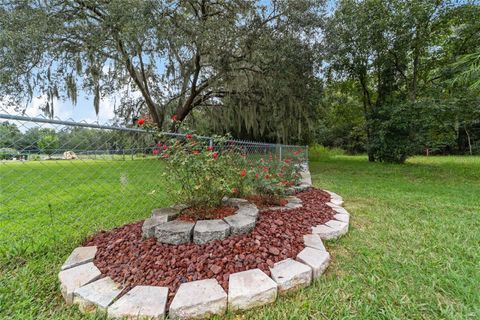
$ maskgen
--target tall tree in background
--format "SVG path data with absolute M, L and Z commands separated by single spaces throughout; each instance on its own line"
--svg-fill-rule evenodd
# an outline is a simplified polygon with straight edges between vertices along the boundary
M 436 70 L 448 57 L 452 57 L 445 44 L 449 41 L 467 43 L 473 39 L 478 39 L 478 27 L 468 28 L 472 32 L 464 34 L 465 38 L 455 39 L 455 30 L 469 24 L 476 24 L 475 19 L 468 21 L 468 17 L 478 11 L 478 6 L 463 5 L 455 2 L 426 0 L 413 1 L 390 0 L 386 1 L 368 0 L 362 2 L 346 0 L 339 2 L 334 14 L 330 17 L 325 30 L 325 50 L 329 72 L 329 82 L 355 80 L 357 86 L 354 92 L 358 96 L 363 108 L 367 137 L 367 150 L 370 160 L 403 162 L 408 155 L 418 151 L 421 139 L 422 127 L 430 121 L 428 117 L 422 118 L 422 114 L 428 111 L 427 102 L 431 106 L 433 98 L 440 99 L 443 78 L 438 76 Z M 458 20 L 450 18 L 454 12 Z
M 50 114 L 54 112 L 53 101 L 57 98 L 69 98 L 75 103 L 80 89 L 93 95 L 95 108 L 98 112 L 101 97 L 112 94 L 122 94 L 120 115 L 128 119 L 134 111 L 145 106 L 157 127 L 164 127 L 166 117 L 174 113 L 180 122 L 196 107 L 221 104 L 223 98 L 248 94 L 249 87 L 237 79 L 251 78 L 262 69 L 256 58 L 266 33 L 281 32 L 280 27 L 300 25 L 304 18 L 315 14 L 317 2 L 312 0 L 284 1 L 248 1 L 240 0 L 218 1 L 203 0 L 121 1 L 65 0 L 36 2 L 21 0 L 13 0 L 2 4 L 0 10 L 0 95 L 14 104 L 30 99 L 35 94 L 45 94 L 48 98 L 43 110 Z
M 238 95 L 231 95 L 223 100 L 222 108 L 205 108 L 201 116 L 209 121 L 208 127 L 215 132 L 229 132 L 242 139 L 260 140 L 285 143 L 307 143 L 312 140 L 311 134 L 317 122 L 317 107 L 319 98 L 321 94 L 321 84 L 316 75 L 319 59 L 314 44 L 301 39 L 312 38 L 306 31 L 317 32 L 321 22 L 320 15 L 310 21 L 302 21 L 307 25 L 302 28 L 302 36 L 298 31 L 277 27 L 273 28 L 261 39 L 262 47 L 254 58 L 258 67 L 256 74 L 235 79 L 237 85 L 244 87 L 244 94 Z M 281 33 L 277 33 L 279 29 L 283 29 Z
M 379 137 L 380 125 L 388 120 L 388 110 L 384 109 L 397 101 L 415 103 L 420 89 L 426 82 L 429 50 L 436 35 L 435 19 L 443 8 L 439 1 L 417 1 L 408 3 L 394 0 L 384 1 L 371 0 L 359 2 L 350 0 L 340 2 L 326 29 L 326 51 L 332 78 L 337 80 L 356 79 L 365 119 L 367 136 L 367 150 L 370 161 L 380 160 L 386 154 L 378 153 L 378 140 L 386 137 Z M 400 140 L 403 134 L 405 139 L 411 140 L 408 126 L 405 131 L 399 130 L 395 133 L 395 137 Z M 397 160 L 402 162 L 406 156 L 400 155 Z M 400 151 L 406 155 L 408 150 Z M 386 151 L 394 155 L 395 151 Z

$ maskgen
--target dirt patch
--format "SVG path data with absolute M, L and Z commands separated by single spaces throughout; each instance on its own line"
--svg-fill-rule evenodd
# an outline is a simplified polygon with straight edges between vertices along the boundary
M 182 211 L 181 215 L 175 220 L 178 220 L 191 222 L 195 222 L 198 220 L 207 220 L 222 219 L 229 216 L 233 215 L 239 209 L 234 207 L 228 206 L 224 206 L 216 208 L 188 208 Z
M 269 207 L 280 206 L 285 206 L 288 202 L 288 200 L 286 199 L 273 196 L 257 195 L 252 195 L 245 198 L 250 202 L 254 203 L 259 209 L 265 209 Z

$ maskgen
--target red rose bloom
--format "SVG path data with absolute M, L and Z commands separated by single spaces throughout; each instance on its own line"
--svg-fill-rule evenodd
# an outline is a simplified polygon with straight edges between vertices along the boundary
M 142 125 L 144 125 L 145 121 L 146 120 L 142 118 L 138 120 L 137 123 L 137 124 L 141 126 Z
M 207 149 L 207 151 L 213 151 L 213 147 L 212 146 L 208 146 Z
M 163 145 L 163 150 L 167 150 L 167 145 Z
M 216 159 L 217 157 L 218 159 L 218 152 L 213 152 L 212 155 L 212 157 Z
M 186 134 L 185 138 L 186 136 L 186 140 L 187 138 L 188 140 L 192 139 L 193 136 L 190 134 Z
M 241 172 L 241 176 L 244 177 L 246 176 L 246 171 L 244 168 Z
M 155 149 L 152 151 L 153 155 L 158 155 L 159 154 L 159 150 L 157 149 Z
M 269 179 L 270 177 L 271 176 L 267 174 L 266 176 L 265 174 L 265 179 Z
M 162 147 L 162 145 L 163 144 L 159 143 L 158 142 L 157 147 Z
M 258 172 L 257 174 L 256 172 L 255 177 L 258 178 L 259 176 Z
M 177 121 L 177 117 L 175 114 L 171 116 L 171 120 L 173 121 Z

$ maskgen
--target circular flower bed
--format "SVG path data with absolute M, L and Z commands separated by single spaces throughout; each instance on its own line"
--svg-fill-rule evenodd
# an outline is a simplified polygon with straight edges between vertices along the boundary
M 108 316 L 113 318 L 138 317 L 163 318 L 167 311 L 172 318 L 205 318 L 215 315 L 223 315 L 226 310 L 244 310 L 274 302 L 279 294 L 307 286 L 325 271 L 330 261 L 330 256 L 321 240 L 338 238 L 347 232 L 350 215 L 342 206 L 342 197 L 330 192 L 311 189 L 297 194 L 296 203 L 289 201 L 291 208 L 282 207 L 271 210 L 262 210 L 255 228 L 251 233 L 202 244 L 165 245 L 142 237 L 142 221 L 99 233 L 86 241 L 86 246 L 76 248 L 63 265 L 59 274 L 62 294 L 67 302 L 78 304 L 81 311 L 86 312 L 101 310 L 108 312 Z M 178 210 L 178 205 L 170 210 Z
M 333 218 L 334 213 L 327 203 L 331 197 L 326 192 L 313 189 L 295 195 L 303 201 L 303 207 L 282 211 L 273 210 L 265 211 L 259 216 L 254 230 L 248 234 L 235 236 L 201 245 L 190 243 L 176 246 L 158 243 L 155 238 L 142 240 L 142 221 L 130 224 L 108 231 L 100 232 L 85 243 L 86 246 L 97 246 L 98 250 L 94 262 L 103 274 L 109 276 L 115 281 L 122 284 L 128 290 L 137 285 L 165 286 L 170 289 L 169 296 L 173 297 L 179 286 L 185 282 L 211 278 L 215 278 L 227 291 L 229 274 L 256 268 L 270 274 L 269 267 L 273 267 L 274 263 L 289 258 L 294 258 L 304 247 L 303 235 L 311 233 L 311 226 L 323 224 Z

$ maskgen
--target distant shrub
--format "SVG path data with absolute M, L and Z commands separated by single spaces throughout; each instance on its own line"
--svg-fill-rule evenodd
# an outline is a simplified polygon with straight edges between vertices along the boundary
M 407 158 L 412 155 L 419 152 L 419 146 L 423 146 L 424 130 L 425 122 L 421 116 L 422 110 L 420 105 L 412 104 L 398 104 L 392 103 L 377 110 L 375 116 L 372 121 L 373 132 L 370 144 L 370 150 L 376 161 L 395 163 L 404 163 Z
M 19 153 L 16 149 L 10 148 L 0 148 L 0 160 L 11 160 L 17 156 L 19 155 Z
M 310 161 L 318 161 L 322 159 L 334 157 L 334 156 L 345 155 L 345 151 L 339 148 L 332 148 L 326 147 L 322 145 L 316 144 L 309 146 L 308 152 Z
M 40 155 L 36 154 L 31 154 L 28 159 L 32 161 L 40 161 L 41 159 Z

